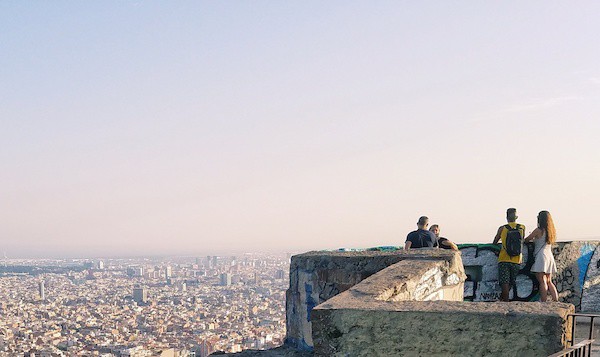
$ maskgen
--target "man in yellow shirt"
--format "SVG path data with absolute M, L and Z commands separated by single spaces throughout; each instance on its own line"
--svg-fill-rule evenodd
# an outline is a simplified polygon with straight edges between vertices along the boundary
M 518 218 L 515 207 L 507 209 L 506 216 L 508 224 L 499 227 L 496 235 L 492 244 L 497 244 L 500 240 L 502 244 L 498 259 L 498 279 L 502 290 L 501 295 L 501 301 L 509 301 L 509 295 L 511 287 L 515 285 L 517 276 L 519 272 L 522 259 L 522 255 L 519 248 L 518 255 L 510 255 L 507 249 L 507 237 L 510 232 L 517 230 L 520 234 L 521 244 L 525 233 L 525 226 L 515 222 Z

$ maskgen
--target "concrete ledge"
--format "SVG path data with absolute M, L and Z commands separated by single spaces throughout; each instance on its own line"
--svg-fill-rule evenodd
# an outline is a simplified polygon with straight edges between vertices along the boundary
M 459 355 L 470 356 L 545 356 L 561 350 L 570 334 L 570 326 L 566 320 L 566 315 L 575 311 L 573 305 L 561 303 L 480 303 L 445 301 L 373 301 L 361 304 L 357 301 L 338 299 L 313 309 L 313 336 L 315 344 L 314 353 L 318 356 L 410 356 L 418 355 L 437 356 Z
M 338 304 L 344 306 L 354 303 L 359 305 L 372 303 L 374 301 L 393 301 L 416 300 L 420 301 L 435 300 L 449 300 L 462 301 L 464 273 L 461 267 L 442 260 L 434 261 L 421 261 L 405 260 L 384 269 L 359 283 L 348 290 L 330 299 L 317 307 L 324 306 L 334 306 Z
M 421 286 L 426 287 L 437 281 L 447 284 L 457 277 L 461 284 L 465 277 L 459 252 L 440 249 L 416 249 L 407 251 L 352 251 L 348 252 L 334 251 L 315 251 L 293 256 L 290 267 L 290 287 L 286 293 L 286 343 L 297 348 L 308 350 L 312 349 L 311 310 L 316 306 L 351 288 L 361 282 L 386 268 L 399 262 L 408 261 L 413 262 L 402 266 L 407 274 L 414 268 L 420 269 L 412 273 L 411 279 L 402 279 L 406 281 L 415 279 L 419 273 L 427 273 L 421 268 L 428 266 L 432 269 L 429 283 L 422 282 Z M 380 299 L 402 299 L 406 298 L 400 293 L 403 287 L 390 286 L 386 287 L 382 285 L 382 281 L 391 278 L 381 278 L 372 282 L 379 285 L 380 293 Z M 407 286 L 405 289 L 421 299 L 438 299 L 452 294 L 446 293 L 441 289 L 437 289 L 438 296 L 428 297 L 429 293 L 427 289 L 417 292 Z M 449 278 L 448 272 L 452 270 L 458 272 L 454 278 Z M 443 265 L 436 265 L 432 262 L 443 262 Z M 459 295 L 462 300 L 462 289 Z M 386 297 L 386 293 L 391 295 Z
M 437 356 L 458 355 L 481 356 L 545 356 L 561 350 L 570 336 L 570 325 L 566 315 L 575 311 L 573 305 L 561 303 L 480 303 L 462 301 L 465 276 L 459 253 L 431 252 L 424 249 L 380 271 L 312 309 L 311 315 L 314 352 L 316 356 Z

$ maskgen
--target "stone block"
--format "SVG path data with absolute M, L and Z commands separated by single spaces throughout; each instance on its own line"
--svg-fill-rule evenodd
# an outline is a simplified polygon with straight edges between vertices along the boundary
M 318 356 L 546 356 L 561 350 L 570 336 L 570 326 L 566 318 L 567 314 L 575 311 L 571 304 L 555 303 L 483 303 L 436 301 L 419 302 L 415 301 L 402 301 L 398 302 L 380 301 L 358 305 L 338 298 L 336 302 L 322 304 L 313 310 L 313 335 L 315 344 L 314 353 Z
M 416 249 L 408 251 L 358 251 L 342 252 L 334 251 L 310 252 L 293 256 L 290 267 L 290 287 L 287 292 L 289 299 L 286 303 L 286 343 L 300 349 L 310 349 L 312 344 L 310 311 L 319 304 L 332 298 L 356 285 L 360 282 L 387 267 L 404 260 L 419 261 L 413 264 L 417 265 L 433 261 L 446 261 L 443 274 L 431 273 L 427 279 L 432 284 L 447 285 L 451 282 L 460 281 L 460 289 L 463 289 L 462 283 L 464 276 L 460 254 L 452 251 L 439 249 Z M 427 289 L 423 284 L 419 293 L 424 298 L 434 299 L 449 296 L 455 298 L 456 294 L 452 291 L 446 289 L 442 291 Z M 451 276 L 450 271 L 455 272 L 456 276 Z

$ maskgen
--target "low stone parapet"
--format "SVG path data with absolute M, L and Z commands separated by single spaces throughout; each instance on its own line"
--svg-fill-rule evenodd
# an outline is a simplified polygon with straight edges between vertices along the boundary
M 560 303 L 489 303 L 442 301 L 384 301 L 368 298 L 360 299 L 351 293 L 340 295 L 312 310 L 314 349 L 315 356 L 517 356 L 546 356 L 561 350 L 570 336 L 570 325 L 566 317 L 575 310 L 572 304 Z
M 313 308 L 310 313 L 313 346 L 315 355 L 320 356 L 446 356 L 450 355 L 487 356 L 545 356 L 562 350 L 570 336 L 570 323 L 566 316 L 575 311 L 574 305 L 562 303 L 528 303 L 524 302 L 502 303 L 462 302 L 465 276 L 460 253 L 437 250 L 416 250 L 403 253 L 399 261 L 364 279 L 348 289 Z
M 382 294 L 396 294 L 396 299 L 403 295 L 402 289 L 420 299 L 430 295 L 429 299 L 439 299 L 445 296 L 454 300 L 459 297 L 462 301 L 462 283 L 465 279 L 460 253 L 438 249 L 417 249 L 406 251 L 401 250 L 388 252 L 376 251 L 345 252 L 333 251 L 309 252 L 292 257 L 290 268 L 290 286 L 286 295 L 286 343 L 300 349 L 310 350 L 313 346 L 311 322 L 311 312 L 314 307 L 351 288 L 366 279 L 399 262 L 403 262 L 402 266 L 388 271 L 401 275 L 410 274 L 411 279 L 404 279 L 408 285 L 404 287 L 385 287 L 385 281 L 396 282 L 403 279 L 390 276 L 369 280 L 368 284 L 377 284 L 381 289 Z M 424 278 L 428 283 L 419 284 L 422 291 L 413 290 L 413 278 Z M 454 291 L 443 288 L 448 285 L 455 286 Z M 398 289 L 396 293 L 391 290 Z M 435 292 L 431 289 L 435 286 Z

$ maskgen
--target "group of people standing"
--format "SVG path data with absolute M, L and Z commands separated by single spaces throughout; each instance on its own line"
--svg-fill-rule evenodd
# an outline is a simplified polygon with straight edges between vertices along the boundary
M 523 242 L 534 242 L 533 256 L 534 262 L 530 271 L 535 274 L 538 281 L 541 301 L 547 301 L 549 293 L 553 301 L 558 301 L 558 293 L 556 287 L 552 281 L 552 274 L 557 273 L 556 264 L 552 252 L 552 246 L 556 241 L 556 232 L 552 218 L 548 211 L 540 211 L 537 218 L 538 223 L 537 228 L 525 238 L 525 226 L 516 222 L 518 218 L 516 208 L 508 208 L 506 214 L 507 224 L 499 227 L 492 244 L 502 243 L 498 259 L 498 278 L 501 289 L 501 301 L 509 301 L 510 288 L 516 285 L 516 278 L 519 272 L 522 261 L 522 251 Z M 418 229 L 409 233 L 406 240 L 404 250 L 419 248 L 441 248 L 458 250 L 456 244 L 446 238 L 440 237 L 440 230 L 439 225 L 435 224 L 428 229 L 429 223 L 428 217 L 422 215 L 417 222 Z
M 501 301 L 509 301 L 509 295 L 511 287 L 515 285 L 517 276 L 519 272 L 522 261 L 522 254 L 520 251 L 516 252 L 511 252 L 510 234 L 515 231 L 519 232 L 520 238 L 527 242 L 534 242 L 533 257 L 534 262 L 531 267 L 530 271 L 535 274 L 539 284 L 540 300 L 544 302 L 548 300 L 548 293 L 554 301 L 558 301 L 558 293 L 556 287 L 552 281 L 552 275 L 557 272 L 556 264 L 552 252 L 552 246 L 556 241 L 556 232 L 552 217 L 548 211 L 540 211 L 537 217 L 537 228 L 525 238 L 525 226 L 517 223 L 517 212 L 515 208 L 508 208 L 506 214 L 507 224 L 499 227 L 493 242 L 495 245 L 500 241 L 502 245 L 498 259 L 498 263 L 499 282 L 502 290 L 501 295 Z

